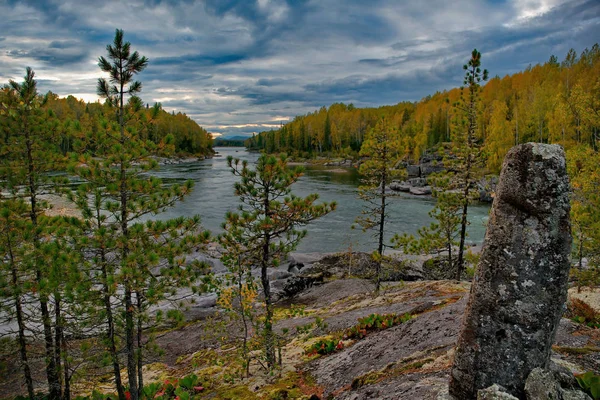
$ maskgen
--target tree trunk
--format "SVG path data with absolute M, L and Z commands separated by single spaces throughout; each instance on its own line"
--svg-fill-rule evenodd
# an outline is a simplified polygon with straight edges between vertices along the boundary
M 386 172 L 384 171 L 383 173 L 381 195 L 381 212 L 380 216 L 379 229 L 378 248 L 379 258 L 376 264 L 376 287 L 375 289 L 376 293 L 379 293 L 381 284 L 381 269 L 383 253 L 384 245 L 384 228 L 385 220 L 386 198 Z
M 452 242 L 451 237 L 448 237 L 447 239 L 447 243 L 448 261 L 448 268 L 451 269 L 452 267 Z
M 64 328 L 61 333 L 60 344 L 61 342 L 63 361 L 64 381 L 63 400 L 70 400 L 71 398 L 70 385 L 70 381 L 71 377 L 69 372 L 68 351 L 66 341 L 64 335 Z
M 55 361 L 54 347 L 54 343 L 52 335 L 52 328 L 50 314 L 48 307 L 48 302 L 44 295 L 40 293 L 40 305 L 42 317 L 44 333 L 44 337 L 46 360 L 46 372 L 49 388 L 49 400 L 59 400 L 61 396 L 61 387 Z M 39 283 L 41 280 L 41 273 L 39 270 L 36 276 Z
M 270 237 L 267 235 L 263 249 L 263 258 L 261 268 L 261 281 L 265 298 L 265 305 L 266 311 L 265 315 L 264 330 L 265 347 L 267 364 L 270 369 L 274 367 L 276 362 L 275 351 L 275 340 L 272 328 L 272 319 L 273 315 L 271 294 L 270 289 L 270 285 L 267 272 L 269 255 Z
M 275 349 L 275 340 L 272 328 L 272 319 L 273 315 L 271 294 L 270 289 L 270 285 L 267 272 L 270 252 L 270 242 L 271 238 L 269 233 L 266 232 L 262 250 L 261 271 L 261 281 L 265 298 L 265 311 L 264 333 L 266 356 L 267 364 L 270 370 L 275 366 L 276 362 Z M 269 190 L 266 188 L 264 203 L 264 213 L 266 217 L 270 217 Z
M 108 285 L 108 274 L 106 266 L 106 256 L 103 248 L 101 250 L 101 260 L 102 264 L 101 267 L 104 301 L 104 305 L 107 317 L 107 330 L 106 335 L 109 342 L 109 351 L 111 356 L 113 367 L 113 371 L 115 379 L 115 384 L 119 400 L 126 400 L 121 378 L 119 361 L 116 346 L 114 321 L 113 312 L 110 297 L 110 293 Z
M 15 290 L 14 298 L 18 329 L 18 341 L 20 354 L 24 377 L 29 397 L 33 400 L 34 394 L 33 383 L 27 353 L 27 346 L 25 334 L 25 323 L 24 323 L 22 306 L 20 294 L 17 292 L 19 285 L 16 267 L 14 263 L 14 255 L 12 251 L 12 244 L 10 239 L 10 235 L 7 234 L 7 241 L 8 245 L 11 269 L 13 290 Z
M 129 385 L 130 400 L 138 400 L 137 381 L 137 367 L 135 354 L 134 333 L 134 307 L 132 301 L 132 294 L 129 282 L 127 282 L 125 288 L 125 304 L 126 342 L 127 364 L 128 379 Z
M 61 301 L 60 294 L 56 293 L 55 292 L 54 299 L 55 328 L 54 337 L 54 349 L 56 368 L 57 373 L 59 382 L 61 381 L 61 370 L 62 366 L 61 347 L 62 334 L 63 330 L 61 318 Z M 60 390 L 62 391 L 62 381 L 61 383 Z
M 125 324 L 127 365 L 130 400 L 138 400 L 137 375 L 137 367 L 135 358 L 135 346 L 134 339 L 135 333 L 134 312 L 135 312 L 132 300 L 132 283 L 127 275 L 124 280 L 125 314 Z M 122 160 L 120 166 L 120 203 L 121 231 L 123 238 L 123 247 L 121 253 L 122 268 L 126 266 L 127 258 L 129 253 L 127 244 L 128 236 L 128 199 L 126 167 Z M 121 81 L 119 95 L 119 114 L 120 136 L 120 143 L 123 147 L 126 141 L 125 132 L 124 107 L 124 85 Z M 120 76 L 123 77 L 123 69 L 120 67 Z
M 46 372 L 49 389 L 49 400 L 60 400 L 60 395 L 61 387 L 56 367 L 54 355 L 54 344 L 52 334 L 52 325 L 48 305 L 48 300 L 46 295 L 40 292 L 40 304 L 44 333 L 44 337 L 46 361 Z M 31 205 L 30 217 L 34 231 L 33 242 L 35 252 L 40 248 L 39 240 L 39 234 L 37 231 L 38 224 L 37 223 L 37 189 L 35 181 L 35 174 L 32 145 L 27 123 L 25 118 L 24 129 L 26 149 L 29 198 Z M 37 254 L 34 254 L 36 259 L 35 264 L 36 281 L 39 285 L 43 280 L 42 273 Z
M 136 291 L 138 319 L 137 317 L 137 357 L 138 379 L 138 396 L 141 400 L 142 397 L 143 385 L 143 357 L 142 334 L 142 317 L 143 299 L 140 292 Z

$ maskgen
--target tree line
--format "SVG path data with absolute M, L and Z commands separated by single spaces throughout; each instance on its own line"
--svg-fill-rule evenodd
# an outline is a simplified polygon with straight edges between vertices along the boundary
M 600 131 L 600 46 L 596 44 L 590 49 L 586 49 L 578 55 L 574 49 L 570 50 L 561 63 L 556 56 L 551 56 L 547 62 L 528 67 L 523 71 L 512 75 L 492 77 L 481 90 L 481 99 L 477 106 L 477 129 L 474 135 L 482 145 L 486 156 L 486 165 L 490 172 L 498 173 L 505 153 L 514 145 L 531 141 L 546 143 L 559 143 L 567 149 L 583 144 L 597 150 Z M 453 105 L 460 99 L 460 87 L 430 95 L 417 102 L 401 102 L 396 105 L 376 108 L 357 108 L 352 105 L 337 103 L 298 117 L 276 130 L 262 132 L 247 140 L 246 147 L 273 152 L 286 152 L 307 158 L 322 155 L 357 156 L 367 132 L 372 129 L 382 117 L 397 126 L 403 157 L 415 163 L 427 149 L 444 142 L 451 142 L 451 132 L 456 129 L 458 112 Z
M 150 140 L 157 145 L 166 141 L 172 141 L 175 153 L 182 156 L 207 155 L 212 154 L 212 140 L 210 134 L 184 113 L 172 111 L 168 112 L 163 109 L 161 103 L 145 104 L 138 96 L 133 96 L 128 99 L 126 106 L 127 112 L 136 117 L 136 125 L 130 124 L 129 129 L 135 129 L 137 135 Z M 108 121 L 112 121 L 114 110 L 107 102 L 97 102 L 87 103 L 70 95 L 62 98 L 50 91 L 40 97 L 40 109 L 45 112 L 46 128 L 52 131 L 59 139 L 56 150 L 64 155 L 77 149 L 78 143 L 88 141 L 90 135 L 98 135 L 101 130 L 105 129 Z M 0 101 L 6 104 L 9 100 L 7 91 L 3 89 L 0 93 Z M 6 124 L 2 129 L 2 134 L 6 140 L 8 133 Z

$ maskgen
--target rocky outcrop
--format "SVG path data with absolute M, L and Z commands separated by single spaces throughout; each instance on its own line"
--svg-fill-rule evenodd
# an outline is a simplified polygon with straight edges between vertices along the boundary
M 407 174 L 409 178 L 424 178 L 428 176 L 433 173 L 438 173 L 444 171 L 443 158 L 440 154 L 436 153 L 429 153 L 425 152 L 421 157 L 418 164 L 414 165 L 406 165 Z
M 539 368 L 534 369 L 529 375 L 525 384 L 525 391 L 527 400 L 542 400 L 553 399 L 574 400 L 578 399 L 583 400 L 592 400 L 589 396 L 578 389 L 578 385 L 572 374 L 566 369 L 554 366 L 552 370 L 546 370 Z
M 479 390 L 477 394 L 477 400 L 518 400 L 517 398 L 507 393 L 506 389 L 499 385 L 495 384 L 488 388 Z
M 479 194 L 479 201 L 486 203 L 492 203 L 497 186 L 498 180 L 498 176 L 485 176 L 480 179 L 477 183 L 477 190 Z
M 571 244 L 569 213 L 569 187 L 564 152 L 560 146 L 529 143 L 512 148 L 505 158 L 477 272 L 475 276 L 451 374 L 450 394 L 461 400 L 476 399 L 478 390 L 497 384 L 503 386 L 512 396 L 524 398 L 526 380 L 533 369 L 547 367 L 553 342 L 566 298 Z
M 409 193 L 415 195 L 432 195 L 432 189 L 425 178 L 412 178 L 402 182 L 394 181 L 389 185 L 389 189 L 393 191 Z

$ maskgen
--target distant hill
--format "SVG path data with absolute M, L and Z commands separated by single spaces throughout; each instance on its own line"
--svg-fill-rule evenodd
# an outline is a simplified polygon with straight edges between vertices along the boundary
M 248 139 L 248 137 L 242 136 L 226 136 L 224 137 L 219 137 L 215 138 L 213 142 L 213 146 L 217 146 L 238 147 L 242 147 L 244 146 L 244 142 Z
M 221 138 L 226 139 L 232 141 L 244 141 L 248 139 L 250 137 L 246 136 L 242 136 L 238 135 L 239 136 L 225 136 Z

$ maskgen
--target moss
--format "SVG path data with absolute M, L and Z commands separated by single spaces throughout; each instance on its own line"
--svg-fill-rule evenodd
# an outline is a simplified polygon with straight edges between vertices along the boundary
M 371 385 L 382 381 L 389 378 L 401 375 L 405 373 L 412 372 L 421 368 L 426 364 L 435 360 L 432 358 L 428 358 L 403 365 L 398 365 L 394 363 L 388 365 L 381 370 L 371 371 L 354 379 L 351 384 L 351 389 L 356 390 L 367 385 Z
M 256 393 L 257 398 L 273 400 L 302 399 L 306 398 L 318 390 L 311 385 L 310 377 L 295 372 L 291 372 L 272 384 L 266 386 Z
M 600 352 L 600 348 L 591 346 L 579 347 L 569 347 L 553 346 L 554 350 L 564 354 L 571 355 L 586 355 L 588 354 Z
M 350 387 L 354 390 L 358 389 L 364 386 L 376 383 L 382 379 L 385 375 L 383 371 L 371 371 L 371 372 L 353 379 Z
M 215 393 L 215 399 L 230 400 L 245 399 L 249 400 L 258 399 L 257 395 L 248 389 L 248 387 L 244 385 L 240 385 L 232 388 L 227 388 L 220 390 Z
M 411 372 L 418 369 L 422 368 L 424 365 L 434 361 L 434 359 L 432 358 L 428 358 L 426 359 L 425 359 L 413 362 L 414 363 L 407 364 L 398 369 L 393 372 L 395 372 L 399 375 L 405 372 Z

